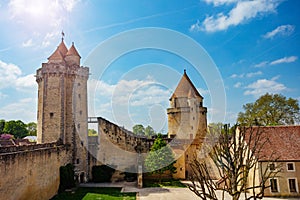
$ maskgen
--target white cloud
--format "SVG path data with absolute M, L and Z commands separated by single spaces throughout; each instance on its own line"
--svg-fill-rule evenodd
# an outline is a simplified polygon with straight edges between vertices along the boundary
M 258 72 L 251 72 L 246 74 L 246 77 L 250 78 L 255 76 L 262 75 L 262 72 L 260 71 L 256 71 Z
M 10 63 L 6 63 L 0 60 L 0 89 L 11 87 L 11 88 L 15 88 L 21 90 L 27 89 L 34 90 L 32 87 L 36 87 L 37 85 L 35 82 L 34 74 L 26 75 L 27 76 L 22 76 L 22 72 L 20 68 L 19 67 L 15 65 Z
M 60 31 L 66 22 L 67 23 L 71 13 L 76 5 L 80 1 L 76 0 L 55 0 L 57 1 L 49 0 L 44 0 L 40 1 L 32 0 L 10 0 L 8 4 L 8 16 L 10 16 L 11 23 L 16 23 L 20 28 L 25 27 L 24 30 L 27 30 L 27 37 L 31 37 L 33 32 L 36 36 L 34 44 L 43 44 L 37 47 L 46 47 L 52 43 L 53 35 L 56 36 L 60 33 Z M 32 40 L 27 40 L 21 45 L 24 47 L 34 46 Z
M 290 56 L 288 57 L 284 57 L 270 62 L 268 61 L 263 61 L 259 63 L 254 65 L 254 67 L 258 68 L 267 66 L 268 65 L 275 65 L 285 63 L 289 63 L 294 62 L 299 58 L 296 56 Z
M 191 25 L 189 29 L 192 33 L 193 31 L 196 32 L 201 31 L 201 25 L 199 21 L 198 19 L 196 23 Z
M 261 0 L 247 0 L 243 1 L 236 1 L 235 6 L 228 14 L 220 13 L 215 16 L 207 16 L 204 20 L 200 29 L 207 32 L 214 32 L 218 31 L 227 30 L 231 26 L 236 26 L 249 20 L 259 16 L 265 15 L 269 13 L 276 12 L 276 9 L 280 2 L 281 1 Z M 208 2 L 212 2 L 216 5 L 220 5 L 225 3 L 232 3 L 235 1 L 218 1 L 206 1 Z M 196 26 L 198 24 L 195 24 L 195 28 Z
M 118 124 L 126 126 L 127 128 L 131 128 L 134 124 L 139 123 L 143 120 L 150 124 L 151 120 L 151 111 L 157 106 L 167 108 L 171 94 L 170 90 L 151 78 L 143 80 L 121 80 L 114 84 L 110 84 L 101 80 L 97 80 L 93 79 L 88 81 L 89 107 L 89 114 L 95 116 L 101 116 L 110 120 Z
M 63 7 L 69 12 L 71 12 L 75 6 L 80 0 L 63 0 L 62 3 Z
M 130 105 L 133 106 L 149 106 L 155 104 L 159 104 L 165 102 L 167 102 L 171 95 L 171 93 L 170 91 L 156 85 L 150 85 L 148 86 L 142 87 L 141 89 L 134 93 L 133 94 L 130 99 Z
M 262 36 L 267 39 L 271 39 L 275 37 L 276 36 L 288 36 L 292 34 L 294 32 L 295 26 L 291 25 L 282 25 L 280 26 L 279 26 L 275 29 L 270 32 L 269 32 Z
M 116 84 L 109 84 L 103 81 L 99 80 L 92 79 L 88 81 L 88 86 L 89 90 L 90 98 L 104 98 L 110 101 L 115 104 L 121 105 L 136 106 L 146 106 L 152 104 L 160 103 L 164 101 L 168 100 L 171 94 L 170 90 L 164 88 L 154 81 L 149 79 L 143 80 L 121 80 Z
M 243 78 L 245 74 L 233 74 L 229 77 L 232 78 Z
M 243 93 L 246 95 L 252 95 L 256 97 L 256 98 L 261 96 L 268 92 L 269 93 L 279 93 L 283 91 L 287 90 L 287 87 L 283 84 L 276 81 L 279 77 L 277 76 L 278 77 L 273 77 L 273 78 L 269 80 L 267 79 L 260 79 L 250 84 L 246 87 L 246 91 Z
M 36 88 L 37 90 L 37 84 L 35 80 L 34 74 L 30 74 L 25 76 L 19 77 L 15 80 L 15 85 L 17 89 L 21 90 L 25 89 L 29 89 L 35 91 Z
M 36 107 L 37 109 L 36 103 L 37 103 L 35 98 L 24 98 L 26 99 L 22 99 L 14 103 L 9 104 L 5 106 L 1 107 L 0 112 L 0 116 L 5 119 L 7 120 L 11 120 L 20 119 L 26 123 L 33 121 L 36 121 Z
M 22 46 L 25 47 L 29 47 L 33 46 L 33 44 L 32 39 L 30 39 L 22 43 Z
M 19 67 L 15 65 L 10 63 L 6 63 L 0 60 L 0 88 L 4 88 L 13 85 L 18 76 L 20 76 L 22 72 L 21 71 Z
M 58 31 L 50 31 L 52 32 L 48 32 L 43 39 L 42 43 L 42 47 L 44 47 L 44 48 L 49 46 L 51 44 L 51 40 L 52 41 L 61 33 Z
M 215 6 L 220 6 L 221 5 L 233 3 L 238 2 L 238 0 L 204 0 L 205 2 L 209 4 L 210 3 L 211 3 Z
M 0 100 L 6 98 L 7 96 L 7 95 L 1 92 L 0 93 Z
M 294 62 L 299 58 L 296 56 L 291 56 L 289 57 L 284 57 L 282 58 L 271 62 L 270 65 L 275 65 L 285 63 L 289 63 Z
M 264 66 L 268 65 L 269 62 L 267 61 L 263 61 L 259 63 L 254 65 L 254 67 L 258 68 L 262 67 L 266 67 Z
M 242 84 L 241 82 L 237 82 L 234 86 L 234 88 L 239 88 L 243 85 Z

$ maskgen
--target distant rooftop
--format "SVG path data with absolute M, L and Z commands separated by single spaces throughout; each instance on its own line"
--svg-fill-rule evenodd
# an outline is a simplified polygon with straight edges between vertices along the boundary
M 259 156 L 264 159 L 260 159 L 263 160 L 269 158 L 273 155 L 273 158 L 278 158 L 278 160 L 283 161 L 300 161 L 300 126 L 298 125 L 292 125 L 288 126 L 271 126 L 259 127 L 262 132 L 263 130 L 263 137 L 267 138 L 269 140 L 264 146 Z M 253 127 L 257 129 L 258 127 Z

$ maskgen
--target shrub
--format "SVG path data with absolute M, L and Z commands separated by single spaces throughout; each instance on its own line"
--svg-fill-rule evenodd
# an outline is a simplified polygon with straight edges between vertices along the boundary
M 93 166 L 92 169 L 92 176 L 93 182 L 99 183 L 100 182 L 110 182 L 110 180 L 112 176 L 115 171 L 116 170 L 106 165 L 102 165 L 100 166 Z
M 60 181 L 59 190 L 60 192 L 66 190 L 64 189 L 69 189 L 75 186 L 74 173 L 74 166 L 70 163 L 65 166 L 61 166 L 60 169 Z

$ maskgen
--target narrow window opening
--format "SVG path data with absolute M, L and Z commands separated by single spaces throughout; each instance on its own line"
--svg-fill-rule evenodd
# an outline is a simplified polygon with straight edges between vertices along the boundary
M 289 187 L 290 192 L 292 193 L 293 192 L 297 192 L 296 185 L 296 179 L 288 179 Z
M 287 163 L 287 171 L 294 171 L 294 164 L 292 163 Z
M 274 171 L 275 169 L 275 165 L 276 164 L 273 163 L 269 164 L 269 167 L 270 171 Z
M 278 186 L 277 179 L 270 179 L 271 191 L 272 192 L 278 192 Z

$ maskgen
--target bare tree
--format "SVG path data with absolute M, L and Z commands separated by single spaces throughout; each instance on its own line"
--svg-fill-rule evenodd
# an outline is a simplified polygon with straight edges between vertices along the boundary
M 202 199 L 210 199 L 217 200 L 216 191 L 220 190 L 222 194 L 220 199 L 224 199 L 226 192 L 231 196 L 233 200 L 238 200 L 243 195 L 246 200 L 255 199 L 260 199 L 264 196 L 264 192 L 267 187 L 271 187 L 267 183 L 268 180 L 275 177 L 279 170 L 269 170 L 268 167 L 262 167 L 259 160 L 263 159 L 269 162 L 276 162 L 275 158 L 263 158 L 262 150 L 265 144 L 270 141 L 264 136 L 264 132 L 258 127 L 238 127 L 238 129 L 233 128 L 229 132 L 229 126 L 225 125 L 223 130 L 215 132 L 211 130 L 204 145 L 206 145 L 206 152 L 208 149 L 208 158 L 200 159 L 198 154 L 190 164 L 192 171 L 191 179 L 192 183 L 189 187 L 189 189 Z M 212 180 L 207 162 L 208 159 L 211 159 L 219 177 L 219 181 Z M 266 166 L 270 166 L 268 162 Z M 277 169 L 281 166 L 277 165 Z

